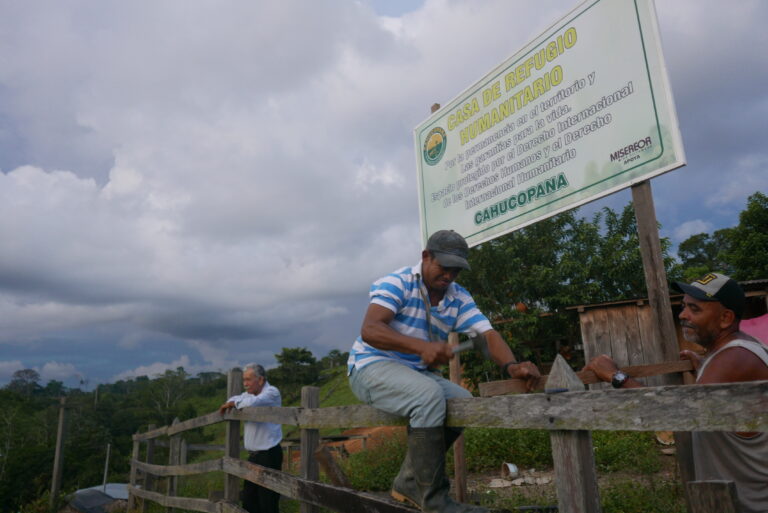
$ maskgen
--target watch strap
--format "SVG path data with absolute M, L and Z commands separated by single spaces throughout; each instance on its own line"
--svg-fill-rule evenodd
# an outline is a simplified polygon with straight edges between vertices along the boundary
M 630 376 L 619 369 L 612 377 L 611 382 L 612 387 L 617 389 L 622 388 Z

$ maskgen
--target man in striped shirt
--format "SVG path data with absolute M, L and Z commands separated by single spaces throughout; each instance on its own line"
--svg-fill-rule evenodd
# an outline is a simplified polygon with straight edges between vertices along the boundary
M 467 242 L 453 230 L 440 230 L 430 237 L 419 264 L 401 269 L 376 281 L 370 289 L 370 303 L 363 322 L 360 335 L 353 344 L 348 363 L 350 386 L 359 399 L 379 409 L 409 418 L 408 439 L 408 452 L 398 475 L 393 483 L 392 494 L 396 499 L 411 503 L 426 512 L 458 513 L 487 511 L 479 507 L 456 503 L 448 496 L 449 484 L 445 476 L 445 452 L 460 434 L 462 430 L 445 426 L 446 399 L 472 397 L 467 390 L 443 378 L 433 368 L 448 363 L 453 356 L 452 349 L 445 343 L 451 331 L 485 336 L 491 358 L 512 377 L 527 380 L 529 389 L 534 389 L 541 375 L 532 362 L 517 362 L 508 345 L 477 307 L 471 295 L 455 281 L 460 271 L 469 268 Z

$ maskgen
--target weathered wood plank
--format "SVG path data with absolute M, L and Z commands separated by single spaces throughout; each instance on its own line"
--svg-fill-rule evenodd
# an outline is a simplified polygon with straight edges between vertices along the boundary
M 334 485 L 346 488 L 353 488 L 348 478 L 341 467 L 337 463 L 329 448 L 326 446 L 322 446 L 314 452 L 315 458 L 327 476 Z
M 462 434 L 455 441 L 452 448 L 454 460 L 454 481 L 453 485 L 456 498 L 458 502 L 462 503 L 466 502 L 467 492 L 467 478 L 464 439 Z M 449 375 L 450 381 L 462 387 L 461 364 L 460 354 L 456 353 L 451 360 L 449 366 Z M 457 346 L 459 343 L 459 337 L 457 332 L 451 332 L 448 337 L 448 343 L 452 346 Z
M 240 453 L 240 428 L 241 424 L 239 420 L 228 420 L 226 424 L 225 437 L 225 448 L 224 455 L 229 457 L 238 458 Z M 243 373 L 240 368 L 233 368 L 228 372 L 227 389 L 227 398 L 240 394 L 243 390 L 243 386 L 242 381 Z M 240 486 L 239 480 L 235 476 L 225 475 L 224 492 L 225 500 L 232 503 L 238 502 Z
M 167 432 L 170 426 L 165 426 L 155 429 L 151 429 L 143 433 L 139 433 L 132 435 L 132 440 L 137 441 L 143 441 L 164 436 L 168 434 Z
M 643 354 L 646 362 L 667 361 L 676 357 L 679 352 L 669 293 L 668 283 L 658 231 L 658 226 L 650 181 L 646 180 L 631 187 L 633 202 L 637 224 L 639 243 L 649 303 L 652 311 L 652 321 L 651 325 L 655 332 L 654 342 L 643 347 Z M 667 385 L 682 383 L 681 379 L 674 380 L 673 376 L 665 376 L 662 382 Z
M 171 465 L 167 466 L 163 465 L 150 464 L 139 461 L 132 461 L 136 468 L 145 472 L 158 476 L 174 476 L 193 475 L 208 472 L 222 470 L 222 458 L 213 460 L 181 465 Z
M 644 353 L 644 348 L 649 347 L 655 343 L 656 332 L 652 325 L 653 323 L 653 311 L 649 304 L 637 310 L 639 330 L 638 342 L 635 346 L 638 353 L 632 363 L 640 363 L 653 361 L 648 358 Z M 655 376 L 650 376 L 645 379 L 641 380 L 646 386 L 662 386 L 662 378 Z
M 608 321 L 608 313 L 607 309 L 595 309 L 587 312 L 591 318 L 593 339 L 588 341 L 583 341 L 584 346 L 585 360 L 587 362 L 594 357 L 602 354 L 606 354 L 610 355 L 612 351 L 610 336 L 610 327 Z M 608 388 L 607 384 L 598 381 L 591 384 L 589 388 L 595 390 Z
M 686 507 L 687 511 L 691 511 L 690 497 L 688 491 L 687 484 L 695 479 L 695 470 L 693 456 L 692 432 L 678 431 L 673 433 L 675 448 L 675 454 L 680 480 L 683 486 L 683 495 L 686 502 Z
M 620 390 L 573 392 L 548 396 L 544 394 L 529 394 L 448 400 L 448 422 L 451 426 L 549 429 L 630 430 L 648 431 L 659 430 L 676 430 L 768 431 L 768 381 L 762 382 L 660 387 Z M 308 429 L 362 427 L 407 424 L 407 418 L 386 414 L 367 405 L 302 410 L 298 417 L 299 425 Z M 689 366 L 690 362 L 684 361 L 658 365 Z
M 620 369 L 631 376 L 637 378 L 673 373 L 692 371 L 693 369 L 692 363 L 688 360 L 680 360 L 655 364 L 624 366 Z M 489 397 L 511 393 L 525 393 L 525 381 L 517 379 L 510 379 L 484 383 L 480 383 L 479 387 L 481 397 Z M 600 382 L 594 372 L 586 370 L 575 373 L 581 379 L 584 384 L 590 384 Z M 543 376 L 538 386 L 537 390 L 544 390 L 546 387 L 547 376 Z
M 225 451 L 225 445 L 215 444 L 187 444 L 187 451 L 198 451 L 202 452 L 207 451 Z M 169 447 L 169 440 L 149 440 L 148 443 L 153 442 L 156 447 Z
M 154 439 L 148 439 L 146 442 L 146 455 L 145 462 L 149 464 L 154 464 L 154 454 L 155 446 L 157 441 Z M 155 486 L 155 476 L 149 473 L 144 472 L 143 484 L 144 482 L 143 490 L 152 491 Z M 148 501 L 142 500 L 140 509 L 141 513 L 146 513 L 148 508 Z M 153 431 L 156 427 L 155 423 L 148 426 L 149 431 Z
M 250 513 L 238 505 L 226 502 L 219 502 L 215 505 L 217 505 L 219 513 Z
M 565 431 L 561 430 L 553 430 L 550 434 L 555 475 L 555 482 L 558 498 L 559 510 L 571 513 L 597 513 L 601 511 L 592 440 L 590 431 L 584 430 Z M 583 390 L 584 385 L 569 366 L 562 356 L 558 354 L 554 363 L 547 390 Z
M 628 323 L 634 320 L 634 305 L 622 306 L 606 309 L 611 351 L 607 354 L 610 354 L 619 367 L 630 365 L 629 352 L 629 347 L 633 341 L 629 338 L 629 334 L 627 328 Z M 637 362 L 641 364 L 647 362 Z
M 547 429 L 625 430 L 642 431 L 670 430 L 675 431 L 768 431 L 768 380 L 763 382 L 654 387 L 598 391 L 570 392 L 552 395 L 534 394 L 499 396 L 491 398 L 453 399 L 447 400 L 448 408 L 447 424 L 451 426 Z
M 640 324 L 641 320 L 641 311 L 650 309 L 644 302 L 643 304 L 634 304 L 628 309 L 631 313 L 627 318 L 624 328 L 626 331 L 626 337 L 628 341 L 627 353 L 628 359 L 627 364 L 631 366 L 642 365 L 650 362 L 643 358 L 642 351 L 642 337 Z
M 166 434 L 170 436 L 186 431 L 218 423 L 226 419 L 217 411 L 211 413 L 181 422 L 167 428 Z
M 298 425 L 298 416 L 302 409 L 295 407 L 250 407 L 239 410 L 230 410 L 224 417 L 225 420 L 233 420 L 277 423 L 285 425 Z
M 140 442 L 134 440 L 132 450 L 132 458 L 130 464 L 130 474 L 129 483 L 131 487 L 135 487 L 137 483 L 138 460 L 140 452 Z M 136 496 L 129 493 L 128 506 L 129 512 L 136 508 Z
M 283 496 L 312 504 L 316 506 L 328 508 L 341 513 L 414 513 L 415 510 L 389 499 L 317 482 L 310 481 L 285 473 L 243 461 L 224 457 L 223 466 L 224 471 L 275 491 Z
M 319 466 L 317 461 L 314 456 L 315 452 L 319 446 L 319 430 L 302 428 L 300 436 L 301 441 L 300 456 L 300 466 L 302 478 L 312 481 L 319 481 Z M 301 390 L 301 404 L 303 408 L 312 409 L 319 408 L 319 387 L 304 386 Z M 318 509 L 316 505 L 306 502 L 302 502 L 300 506 L 301 513 L 318 513 Z
M 179 455 L 180 435 L 173 435 L 170 439 L 168 466 L 175 466 L 179 464 Z M 179 480 L 175 475 L 168 478 L 167 483 L 167 496 L 177 496 Z M 180 423 L 180 421 L 177 416 L 172 423 L 172 427 Z M 167 509 L 167 513 L 173 513 L 173 508 L 169 506 Z
M 129 485 L 128 488 L 129 493 L 146 500 L 150 500 L 168 508 L 176 508 L 203 512 L 206 513 L 218 513 L 219 508 L 216 503 L 211 502 L 205 499 L 178 497 L 170 497 L 160 493 L 143 490 Z
M 691 509 L 691 513 L 738 513 L 740 509 L 736 488 L 734 483 L 730 481 L 691 481 L 687 485 Z
M 298 417 L 298 424 L 302 427 L 320 429 L 328 427 L 363 427 L 407 425 L 408 421 L 407 417 L 401 417 L 383 412 L 367 405 L 330 407 L 319 409 L 303 410 Z

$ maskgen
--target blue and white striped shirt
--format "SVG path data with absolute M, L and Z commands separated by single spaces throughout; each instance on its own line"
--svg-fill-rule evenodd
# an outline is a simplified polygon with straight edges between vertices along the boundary
M 369 293 L 372 303 L 388 308 L 396 314 L 389 325 L 401 334 L 429 341 L 425 304 L 420 291 L 420 287 L 428 295 L 421 279 L 421 262 L 415 266 L 402 268 L 374 282 Z M 447 290 L 444 297 L 437 306 L 430 306 L 431 328 L 435 341 L 446 342 L 451 331 L 476 335 L 492 329 L 490 322 L 479 310 L 470 294 L 458 284 L 452 283 Z M 378 349 L 366 343 L 359 335 L 353 344 L 348 363 L 348 373 L 354 368 L 361 368 L 373 362 L 389 359 L 394 360 L 417 370 L 427 369 L 418 355 Z

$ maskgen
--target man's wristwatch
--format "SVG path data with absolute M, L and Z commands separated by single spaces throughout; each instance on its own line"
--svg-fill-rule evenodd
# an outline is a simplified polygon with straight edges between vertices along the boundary
M 612 387 L 617 389 L 622 388 L 625 383 L 629 378 L 629 376 L 620 370 L 614 373 L 612 377 L 611 382 Z

